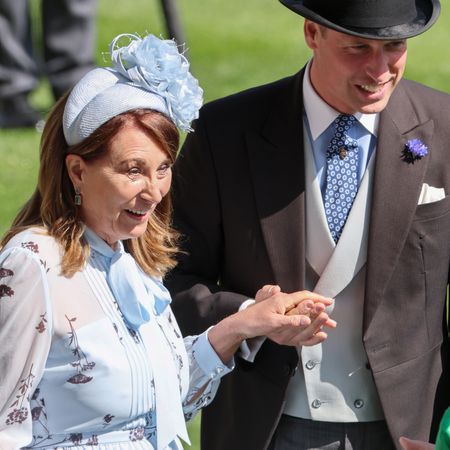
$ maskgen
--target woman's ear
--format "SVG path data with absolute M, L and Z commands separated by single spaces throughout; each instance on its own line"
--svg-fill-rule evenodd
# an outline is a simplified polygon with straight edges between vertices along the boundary
M 68 154 L 65 160 L 66 168 L 70 179 L 71 179 L 73 186 L 79 188 L 82 183 L 85 163 L 81 156 L 74 154 Z

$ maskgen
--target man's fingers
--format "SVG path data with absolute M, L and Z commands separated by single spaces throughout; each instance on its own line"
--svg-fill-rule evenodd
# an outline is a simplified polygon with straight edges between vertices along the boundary
M 399 438 L 400 445 L 402 446 L 403 450 L 432 450 L 435 448 L 433 444 L 425 442 L 414 440 L 409 439 L 402 436 L 402 437 Z
M 310 327 L 313 328 L 315 334 L 321 330 L 324 325 L 325 327 L 325 325 L 329 319 L 328 315 L 324 312 L 323 312 L 316 316 L 318 317 L 313 318 Z
M 321 314 L 325 310 L 325 306 L 321 303 L 314 304 L 312 301 L 308 300 L 303 302 L 299 305 L 287 311 L 285 314 L 289 316 L 298 314 L 307 316 L 313 320 Z M 338 325 L 336 321 L 328 317 L 322 325 L 326 326 L 330 328 L 334 328 Z
M 325 332 L 321 331 L 314 333 L 312 329 L 309 326 L 300 330 L 297 327 L 297 330 L 289 330 L 285 329 L 271 335 L 270 339 L 282 345 L 299 346 L 303 345 L 308 346 L 315 345 L 322 342 L 327 338 L 327 334 Z
M 309 317 L 302 315 L 284 316 L 285 320 L 280 323 L 280 328 L 269 337 L 277 343 L 286 345 L 299 346 L 303 345 L 308 346 L 315 345 L 323 341 L 327 338 L 327 334 L 322 329 L 329 319 L 327 313 L 322 313 L 312 321 Z
M 285 314 L 288 315 L 292 315 L 296 314 L 305 315 L 309 317 L 310 317 L 312 311 L 314 311 L 314 302 L 311 300 L 305 300 L 303 301 L 297 305 L 292 307 L 291 309 L 287 309 Z
M 286 324 L 295 328 L 302 327 L 304 328 L 307 327 L 311 324 L 311 320 L 308 316 L 304 315 L 294 314 L 296 315 L 287 316 L 283 316 L 286 320 Z
M 260 289 L 258 290 L 255 296 L 255 300 L 257 301 L 261 301 L 267 299 L 273 295 L 277 294 L 277 293 L 281 292 L 281 288 L 277 285 L 265 285 Z
M 312 306 L 317 304 L 320 309 L 322 304 L 324 308 L 333 304 L 334 300 L 330 298 L 321 296 L 321 295 L 313 293 L 309 291 L 298 291 L 287 295 L 285 306 L 287 312 L 300 305 L 306 301 L 312 302 Z
M 326 297 L 316 293 L 309 291 L 298 291 L 291 294 L 289 294 L 295 298 L 297 303 L 298 303 L 304 300 L 309 299 L 313 301 L 314 302 L 321 302 L 327 306 L 331 305 L 332 304 L 334 300 L 332 298 Z
M 316 345 L 322 342 L 327 338 L 327 334 L 325 332 L 321 331 L 312 336 L 308 339 L 298 343 L 295 345 L 297 346 L 301 345 L 306 346 L 311 346 Z

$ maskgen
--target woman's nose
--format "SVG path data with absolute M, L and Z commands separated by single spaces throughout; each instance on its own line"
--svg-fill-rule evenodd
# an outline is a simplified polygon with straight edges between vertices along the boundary
M 141 192 L 141 197 L 145 200 L 151 202 L 160 202 L 162 198 L 162 195 L 157 183 L 148 178 L 147 177 L 144 183 L 144 186 Z

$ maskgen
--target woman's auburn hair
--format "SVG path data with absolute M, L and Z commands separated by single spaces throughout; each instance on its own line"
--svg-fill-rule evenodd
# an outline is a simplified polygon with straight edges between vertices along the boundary
M 90 248 L 83 236 L 85 226 L 80 219 L 78 209 L 74 201 L 75 192 L 66 168 L 65 159 L 68 154 L 77 154 L 87 161 L 91 161 L 108 151 L 110 143 L 121 129 L 128 124 L 135 125 L 153 139 L 169 157 L 173 164 L 175 160 L 179 144 L 179 133 L 173 122 L 162 113 L 151 110 L 139 109 L 126 112 L 114 117 L 100 127 L 80 143 L 69 147 L 64 136 L 62 123 L 64 110 L 69 93 L 66 93 L 55 105 L 46 122 L 40 144 L 40 163 L 37 186 L 34 193 L 21 209 L 15 218 L 10 229 L 6 233 L 0 243 L 0 251 L 11 238 L 20 232 L 31 227 L 42 227 L 59 243 L 63 250 L 61 265 L 61 274 L 69 278 L 83 268 L 90 254 Z M 178 251 L 176 244 L 178 235 L 171 227 L 171 201 L 169 192 L 157 206 L 150 217 L 145 233 L 137 238 L 124 240 L 124 247 L 135 259 L 144 272 L 150 275 L 161 276 L 176 265 L 175 255 Z

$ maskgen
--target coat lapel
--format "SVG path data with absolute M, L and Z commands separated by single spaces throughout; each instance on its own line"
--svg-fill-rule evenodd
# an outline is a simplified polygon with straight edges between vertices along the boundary
M 304 178 L 303 148 L 302 109 L 302 88 L 303 70 L 289 81 L 288 85 L 281 94 L 277 96 L 270 110 L 268 118 L 260 132 L 247 132 L 246 137 L 251 176 L 254 188 L 254 194 L 264 240 L 276 283 L 286 292 L 292 292 L 303 288 L 305 267 L 304 246 Z
M 376 154 L 372 208 L 369 236 L 364 324 L 364 328 L 367 329 L 377 308 L 404 245 L 414 216 L 430 155 L 412 164 L 408 163 L 402 159 L 402 152 L 407 141 L 411 139 L 419 139 L 428 146 L 430 153 L 432 152 L 433 120 L 421 121 L 420 123 L 401 83 L 394 93 L 386 109 L 381 113 Z

